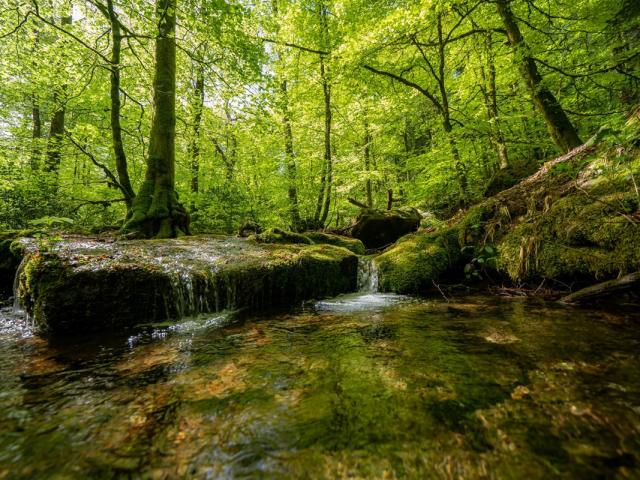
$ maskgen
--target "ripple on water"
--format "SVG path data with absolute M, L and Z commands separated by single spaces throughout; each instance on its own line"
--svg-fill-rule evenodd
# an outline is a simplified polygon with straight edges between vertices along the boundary
M 408 302 L 412 299 L 406 296 L 389 293 L 356 293 L 350 294 L 342 295 L 329 300 L 318 301 L 315 305 L 316 310 L 323 312 L 331 312 L 342 313 L 357 312 L 371 310 L 379 310 L 399 304 Z

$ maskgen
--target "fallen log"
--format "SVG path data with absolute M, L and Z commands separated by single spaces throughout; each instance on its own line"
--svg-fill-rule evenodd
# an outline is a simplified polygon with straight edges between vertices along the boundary
M 587 303 L 603 297 L 609 296 L 614 293 L 629 289 L 640 283 L 640 272 L 636 272 L 624 276 L 620 278 L 599 283 L 574 292 L 560 299 L 560 303 L 571 304 L 578 304 Z

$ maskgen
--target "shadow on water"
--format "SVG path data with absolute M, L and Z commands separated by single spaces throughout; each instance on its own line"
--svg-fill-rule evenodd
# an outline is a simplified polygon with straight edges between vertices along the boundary
M 423 301 L 393 295 L 361 294 L 342 296 L 293 311 L 264 313 L 261 317 L 220 315 L 186 319 L 176 324 L 149 325 L 118 335 L 64 339 L 43 339 L 10 310 L 0 310 L 0 478 L 524 478 L 632 478 L 640 475 L 640 333 L 637 314 L 571 310 L 551 305 L 501 301 L 494 298 L 462 298 L 455 302 Z

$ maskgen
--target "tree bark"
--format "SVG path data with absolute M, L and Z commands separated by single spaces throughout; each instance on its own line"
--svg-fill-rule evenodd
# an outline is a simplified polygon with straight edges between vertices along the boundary
M 152 123 L 145 179 L 133 203 L 129 217 L 123 228 L 124 232 L 143 237 L 170 238 L 189 233 L 189 216 L 183 205 L 179 202 L 175 187 L 175 131 L 176 117 L 175 113 L 176 53 L 175 33 L 177 0 L 156 0 L 156 14 L 158 21 L 158 35 L 155 42 L 155 68 L 153 84 L 154 100 L 154 113 Z
M 500 169 L 505 169 L 509 167 L 508 152 L 500 124 L 497 102 L 496 73 L 492 45 L 492 34 L 487 32 L 485 46 L 487 70 L 486 74 L 484 67 L 481 67 L 481 74 L 483 82 L 482 90 L 488 117 L 489 117 L 490 138 L 498 159 L 498 165 Z
M 60 89 L 56 89 L 53 96 L 54 112 L 50 124 L 47 145 L 47 150 L 45 162 L 45 171 L 57 174 L 61 161 L 61 152 L 62 144 L 65 128 L 65 112 L 66 108 L 64 95 L 67 86 L 63 84 Z M 72 19 L 71 15 L 62 16 L 61 25 L 71 25 Z
M 320 54 L 320 74 L 323 91 L 324 113 L 325 124 L 324 133 L 324 147 L 323 166 L 321 178 L 321 183 L 314 218 L 316 224 L 323 227 L 327 219 L 330 207 L 332 184 L 332 176 L 333 172 L 331 142 L 332 115 L 331 108 L 331 86 L 328 80 L 325 67 L 324 56 Z M 320 1 L 318 14 L 320 22 L 320 35 L 322 40 L 323 48 L 326 49 L 328 42 L 328 14 L 327 7 Z
M 299 211 L 297 187 L 297 168 L 293 143 L 293 137 L 291 121 L 288 105 L 288 89 L 286 80 L 283 80 L 280 85 L 282 97 L 282 119 L 284 139 L 285 155 L 285 162 L 288 184 L 288 195 L 290 215 L 291 227 L 292 231 L 300 231 L 302 228 L 302 224 Z
M 112 46 L 110 64 L 110 93 L 111 107 L 110 118 L 111 122 L 112 144 L 118 177 L 119 187 L 124 197 L 127 209 L 130 209 L 135 195 L 129 176 L 127 160 L 122 138 L 121 115 L 120 87 L 121 55 L 121 45 L 122 39 L 120 26 L 120 22 L 115 11 L 112 0 L 107 0 L 107 7 L 109 20 L 111 27 Z
M 366 192 L 367 204 L 369 208 L 373 208 L 373 203 L 372 184 L 370 176 L 371 168 L 371 155 L 370 148 L 372 141 L 372 137 L 370 132 L 369 125 L 367 120 L 365 120 L 364 127 L 365 132 L 364 145 L 364 154 L 365 170 L 367 173 L 367 177 L 365 185 Z
M 32 149 L 30 166 L 32 170 L 37 170 L 39 167 L 41 152 L 41 147 L 40 143 L 42 136 L 42 124 L 40 107 L 37 94 L 33 92 L 32 97 Z
M 502 20 L 505 27 L 510 44 L 513 46 L 520 71 L 531 93 L 534 103 L 543 116 L 549 132 L 554 142 L 563 153 L 565 153 L 582 144 L 578 134 L 559 102 L 548 88 L 542 82 L 542 77 L 539 72 L 535 61 L 531 56 L 528 46 L 523 38 L 510 6 L 510 0 L 497 0 L 497 11 Z
M 190 184 L 192 194 L 199 194 L 200 149 L 199 141 L 205 95 L 205 84 L 204 71 L 203 67 L 199 66 L 197 72 L 194 88 L 193 117 L 193 128 L 192 137 L 189 146 L 189 151 L 191 159 L 191 180 Z M 192 209 L 195 207 L 192 205 Z

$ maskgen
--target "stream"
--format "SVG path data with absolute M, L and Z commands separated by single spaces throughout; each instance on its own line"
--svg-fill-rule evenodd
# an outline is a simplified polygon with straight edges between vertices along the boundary
M 363 292 L 308 304 L 296 309 L 248 314 L 214 314 L 184 319 L 177 323 L 142 326 L 126 333 L 61 339 L 39 337 L 23 317 L 8 308 L 0 310 L 0 479 L 69 478 L 421 478 L 636 478 L 640 477 L 640 314 L 635 313 L 576 310 L 550 304 L 476 296 L 429 300 L 375 293 L 370 279 L 362 284 Z

